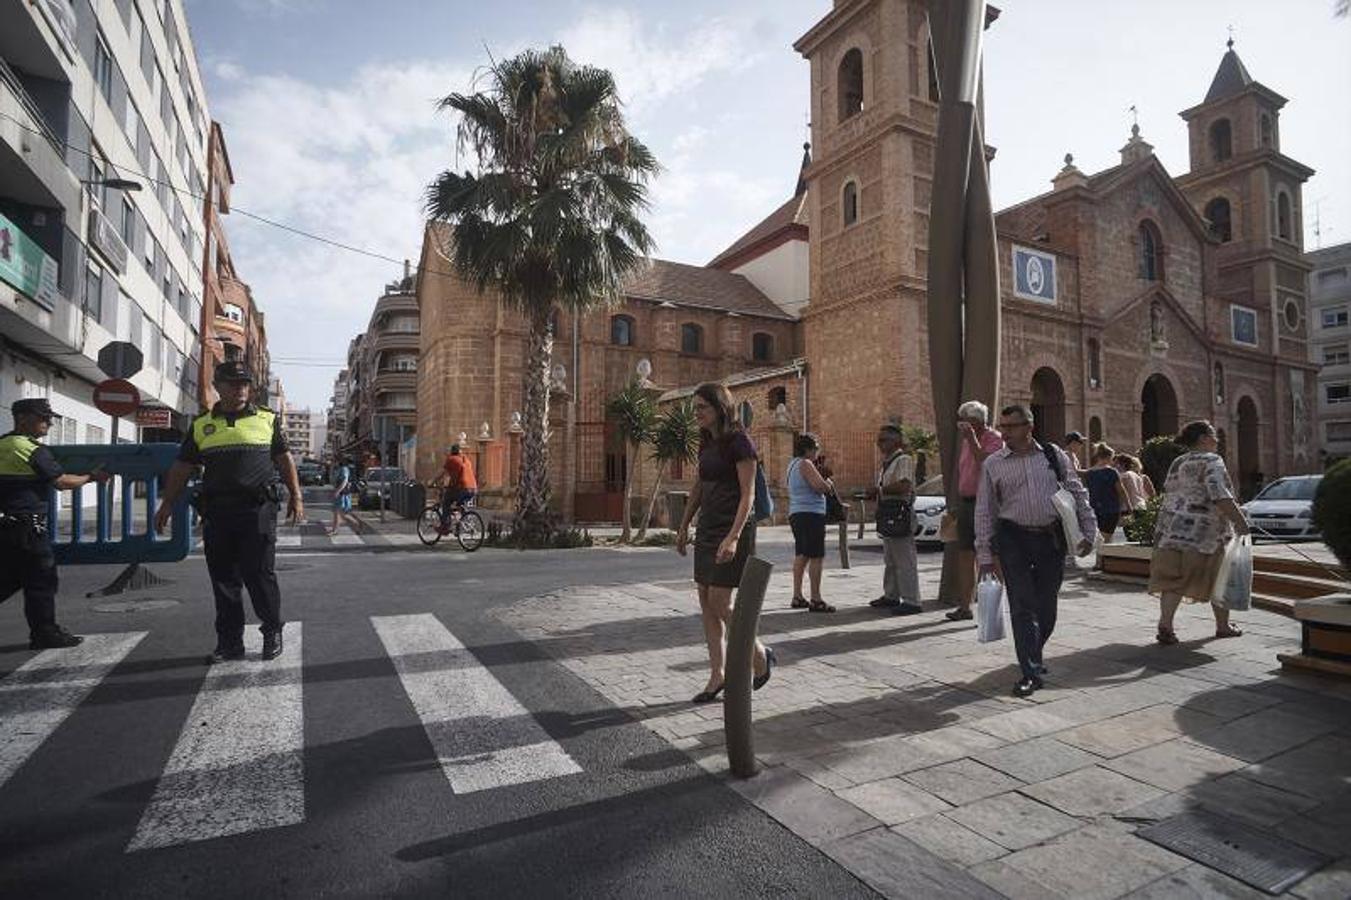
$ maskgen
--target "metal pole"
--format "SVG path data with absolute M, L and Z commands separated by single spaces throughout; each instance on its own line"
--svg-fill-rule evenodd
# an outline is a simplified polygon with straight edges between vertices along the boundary
M 757 557 L 750 557 L 747 561 L 737 592 L 728 631 L 725 664 L 724 726 L 730 771 L 737 778 L 749 778 L 757 773 L 754 750 L 751 704 L 754 652 L 759 616 L 774 565 Z

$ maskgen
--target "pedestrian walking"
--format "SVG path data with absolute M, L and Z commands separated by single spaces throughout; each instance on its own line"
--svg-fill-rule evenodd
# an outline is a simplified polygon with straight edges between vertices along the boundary
M 877 531 L 882 540 L 884 557 L 883 594 L 868 604 L 874 608 L 889 609 L 898 615 L 913 615 L 921 612 L 917 555 L 913 532 L 914 460 L 905 450 L 903 435 L 899 426 L 889 423 L 879 427 L 876 443 L 882 457 L 875 488 L 870 493 L 877 501 Z
M 1238 637 L 1243 632 L 1229 623 L 1229 609 L 1213 596 L 1227 542 L 1250 531 L 1245 517 L 1237 503 L 1228 470 L 1218 452 L 1217 433 L 1209 421 L 1199 420 L 1185 424 L 1176 440 L 1187 450 L 1173 461 L 1168 472 L 1156 524 L 1148 590 L 1161 598 L 1157 642 L 1169 646 L 1178 642 L 1173 618 L 1182 600 L 1211 603 L 1218 638 Z
M 976 549 L 981 575 L 992 574 L 1004 581 L 1021 678 L 1013 689 L 1014 696 L 1027 697 L 1043 686 L 1043 648 L 1055 628 L 1067 541 L 1053 498 L 1062 488 L 1072 494 L 1082 537 L 1075 551 L 1082 556 L 1092 551 L 1096 524 L 1087 493 L 1067 453 L 1052 444 L 1041 444 L 1033 438 L 1034 416 L 1024 405 L 1009 405 L 1001 410 L 999 424 L 1006 446 L 988 458 L 983 466 L 976 510 Z
M 296 470 L 275 412 L 251 403 L 252 377 L 243 363 L 231 360 L 216 367 L 213 383 L 221 398 L 217 404 L 193 420 L 170 472 L 155 519 L 156 531 L 163 531 L 190 475 L 201 465 L 204 470 L 198 507 L 204 521 L 203 542 L 215 600 L 217 643 L 208 663 L 240 659 L 244 656 L 243 634 L 245 622 L 241 590 L 246 586 L 263 635 L 262 658 L 271 660 L 283 653 L 281 598 L 275 571 L 277 511 L 282 492 L 276 473 L 280 469 L 289 493 L 287 520 L 297 523 L 303 520 L 303 500 Z
M 1115 451 L 1105 443 L 1098 443 L 1092 452 L 1090 468 L 1082 473 L 1100 534 L 1104 542 L 1110 542 L 1124 513 L 1128 514 L 1131 510 L 1130 502 L 1120 473 L 1114 465 Z
M 698 516 L 694 548 L 694 570 L 711 673 L 705 688 L 692 698 L 696 704 L 716 701 L 725 686 L 725 632 L 731 616 L 733 590 L 738 586 L 747 560 L 755 549 L 756 527 L 751 515 L 755 489 L 756 449 L 737 418 L 732 396 L 725 385 L 705 382 L 696 388 L 692 404 L 702 438 L 698 462 L 698 478 L 690 494 L 677 534 L 676 552 L 686 556 L 691 522 Z M 756 637 L 753 687 L 758 690 L 770 679 L 776 654 Z
M 333 493 L 332 520 L 328 531 L 330 535 L 335 534 L 341 524 L 348 521 L 352 509 L 353 475 L 350 460 L 345 456 L 340 458 L 333 472 Z
M 985 460 L 1003 447 L 1002 434 L 989 426 L 989 411 L 985 404 L 975 401 L 966 401 L 957 409 L 958 447 L 958 503 L 955 511 L 958 556 L 955 583 L 957 608 L 947 613 L 946 618 L 953 621 L 969 620 L 973 618 L 971 607 L 974 597 L 976 582 L 975 528 L 974 523 L 976 499 L 979 487 L 980 473 Z
M 1083 453 L 1086 446 L 1087 438 L 1078 430 L 1067 433 L 1063 442 L 1063 448 L 1072 460 L 1074 469 L 1081 474 L 1084 470 L 1082 464 Z
M 789 462 L 786 479 L 789 496 L 789 521 L 794 539 L 793 589 L 792 608 L 805 608 L 812 612 L 833 613 L 836 607 L 825 602 L 821 595 L 821 582 L 826 540 L 827 496 L 835 491 L 832 481 L 821 474 L 815 463 L 821 450 L 818 438 L 814 434 L 804 433 L 795 438 L 794 458 Z M 802 592 L 804 573 L 809 573 L 811 600 L 806 599 Z
M 66 474 L 50 452 L 39 440 L 47 436 L 53 420 L 59 417 L 44 398 L 17 400 L 11 406 L 15 429 L 0 438 L 0 604 L 22 589 L 24 597 L 24 613 L 29 627 L 29 649 L 69 648 L 79 645 L 83 639 L 57 624 L 55 608 L 59 576 L 50 542 L 47 519 L 50 493 L 54 490 L 71 490 L 93 481 L 101 483 L 109 478 L 99 467 L 86 474 Z
M 1114 459 L 1114 464 L 1120 475 L 1122 484 L 1127 496 L 1129 509 L 1134 513 L 1145 511 L 1149 500 L 1155 496 L 1156 492 L 1153 483 L 1143 472 L 1139 459 L 1129 454 L 1119 452 Z

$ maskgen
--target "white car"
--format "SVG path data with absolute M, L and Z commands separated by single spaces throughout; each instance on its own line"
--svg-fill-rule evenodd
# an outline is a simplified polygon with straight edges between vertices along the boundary
M 1267 485 L 1250 501 L 1242 506 L 1254 538 L 1303 539 L 1319 539 L 1322 535 L 1312 521 L 1313 500 L 1322 477 L 1321 475 L 1305 475 L 1279 478 Z
M 926 546 L 932 548 L 941 548 L 942 542 L 939 536 L 940 525 L 946 509 L 946 500 L 941 476 L 936 476 L 923 482 L 916 491 L 914 503 L 915 538 L 917 546 Z

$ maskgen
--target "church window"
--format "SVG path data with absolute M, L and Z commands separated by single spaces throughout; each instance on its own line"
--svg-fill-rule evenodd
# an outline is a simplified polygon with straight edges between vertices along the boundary
M 1205 217 L 1209 222 L 1212 234 L 1221 242 L 1226 243 L 1232 240 L 1232 232 L 1231 209 L 1229 201 L 1223 197 L 1216 197 L 1205 206 Z
M 1271 116 L 1263 112 L 1259 120 L 1260 140 L 1261 147 L 1273 147 L 1273 126 Z
M 936 54 L 931 34 L 927 43 L 928 99 L 937 104 L 940 100 L 940 89 Z
M 1229 159 L 1232 155 L 1232 130 L 1230 121 L 1226 118 L 1222 118 L 1213 123 L 1210 130 L 1210 140 L 1212 155 L 1212 161 L 1218 163 Z
M 864 100 L 863 53 L 857 48 L 853 48 L 846 52 L 840 62 L 837 77 L 838 104 L 839 118 L 841 122 L 862 111 Z
M 1276 214 L 1277 234 L 1279 238 L 1286 240 L 1292 240 L 1292 214 L 1290 196 L 1282 190 L 1277 196 Z
M 1090 388 L 1100 388 L 1102 384 L 1101 363 L 1101 350 L 1099 341 L 1095 338 L 1088 338 L 1087 345 L 1089 384 Z
M 773 355 L 773 336 L 766 333 L 755 333 L 752 338 L 752 358 L 756 361 L 768 361 L 772 359 Z
M 681 327 L 681 348 L 683 353 L 692 354 L 698 354 L 702 352 L 703 336 L 703 330 L 698 324 L 686 323 Z
M 859 210 L 858 189 L 857 182 L 850 180 L 844 185 L 842 196 L 842 217 L 843 225 L 847 227 L 857 222 Z
M 768 405 L 771 410 L 776 410 L 781 406 L 786 406 L 787 396 L 787 389 L 783 387 L 776 387 L 769 390 L 768 395 Z
M 1155 224 L 1148 220 L 1141 223 L 1138 234 L 1139 250 L 1139 278 L 1151 281 L 1163 281 L 1162 254 L 1163 250 L 1161 237 Z
M 619 346 L 629 346 L 633 345 L 634 323 L 632 318 L 624 315 L 616 315 L 611 318 L 610 327 L 610 343 Z

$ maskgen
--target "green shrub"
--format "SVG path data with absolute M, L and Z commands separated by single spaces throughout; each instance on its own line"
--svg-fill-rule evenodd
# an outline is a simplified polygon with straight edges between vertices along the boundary
M 592 547 L 593 539 L 588 530 L 575 528 L 561 528 L 556 530 L 552 538 L 552 548 L 557 549 L 570 549 Z
M 1146 546 L 1152 546 L 1158 513 L 1163 497 L 1161 493 L 1147 500 L 1145 509 L 1134 513 L 1125 519 L 1123 527 L 1128 540 L 1134 543 Z
M 673 546 L 676 542 L 677 535 L 674 531 L 664 530 L 651 533 L 641 541 L 635 542 L 637 546 L 652 547 L 656 547 Z
M 1351 567 L 1351 458 L 1336 464 L 1327 470 L 1316 493 L 1312 510 L 1313 521 L 1322 533 L 1325 542 L 1344 567 Z
M 1185 448 L 1175 442 L 1171 436 L 1158 436 L 1147 440 L 1138 453 L 1145 474 L 1152 480 L 1158 492 L 1163 493 L 1167 474 L 1174 460 L 1185 452 Z

